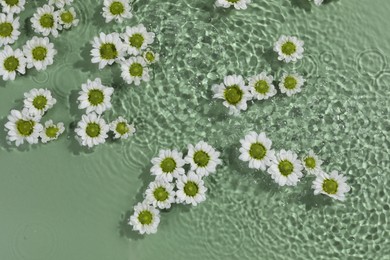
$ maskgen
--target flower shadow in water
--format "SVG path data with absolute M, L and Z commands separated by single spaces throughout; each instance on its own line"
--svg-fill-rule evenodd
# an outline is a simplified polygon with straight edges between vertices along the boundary
M 307 0 L 291 0 L 291 5 L 295 7 L 297 7 L 306 11 L 311 11 L 312 5 L 313 3 L 311 1 Z
M 332 199 L 324 195 L 314 195 L 314 192 L 311 186 L 312 181 L 308 182 L 310 183 L 305 183 L 306 188 L 302 195 L 297 200 L 293 199 L 299 204 L 304 204 L 306 209 L 306 210 L 310 210 L 324 206 L 332 205 Z
M 76 135 L 75 130 L 77 127 L 77 121 L 70 123 L 68 127 L 68 136 L 69 142 L 68 149 L 75 155 L 79 155 L 83 153 L 85 154 L 89 154 L 93 153 L 94 149 L 96 149 L 96 147 L 90 148 L 81 145 L 76 138 Z
M 81 59 L 75 63 L 73 64 L 74 68 L 80 70 L 89 74 L 94 74 L 94 73 L 99 71 L 98 64 L 95 64 L 91 62 L 92 57 L 90 53 L 92 49 L 92 45 L 89 43 L 88 43 L 80 49 L 80 53 Z
M 274 48 L 270 48 L 264 51 L 266 52 L 263 55 L 264 58 L 269 65 L 273 71 L 276 71 L 284 66 L 286 64 L 283 62 L 278 60 L 278 54 L 272 49 Z

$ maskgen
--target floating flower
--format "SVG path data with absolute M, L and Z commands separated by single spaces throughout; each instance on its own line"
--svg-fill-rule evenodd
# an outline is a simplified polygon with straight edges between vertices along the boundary
M 50 121 L 46 121 L 42 130 L 40 134 L 41 140 L 44 143 L 46 143 L 50 141 L 58 139 L 58 138 L 64 131 L 65 130 L 64 125 L 62 122 L 55 124 L 54 124 L 52 120 L 48 120 Z
M 286 151 L 282 149 L 276 156 L 272 164 L 268 169 L 268 173 L 271 175 L 272 179 L 281 186 L 287 185 L 288 186 L 296 186 L 302 176 L 303 176 L 302 171 L 303 167 L 297 155 L 291 151 Z
M 157 180 L 155 181 L 150 183 L 145 193 L 146 197 L 146 201 L 155 207 L 161 209 L 167 209 L 171 207 L 171 204 L 175 202 L 175 196 L 174 185 L 168 182 L 161 180 Z
M 8 131 L 7 135 L 7 139 L 12 142 L 15 142 L 15 145 L 18 146 L 24 143 L 24 141 L 30 144 L 34 144 L 38 143 L 39 139 L 39 135 L 42 129 L 42 125 L 38 123 L 40 119 L 41 119 L 39 115 L 30 115 L 27 109 L 23 109 L 22 111 L 12 110 L 8 118 L 9 121 L 5 124 L 5 127 Z
M 79 19 L 76 19 L 76 13 L 73 7 L 72 7 L 67 10 L 66 9 L 62 9 L 58 11 L 59 21 L 59 30 L 66 29 L 77 26 L 79 22 Z
M 194 146 L 190 144 L 188 146 L 188 153 L 184 160 L 187 163 L 191 165 L 191 170 L 195 172 L 200 176 L 203 177 L 215 172 L 217 165 L 222 164 L 222 161 L 219 159 L 220 153 L 211 146 L 203 141 L 201 141 Z
M 317 176 L 312 185 L 312 187 L 314 190 L 314 194 L 317 195 L 321 193 L 338 200 L 343 201 L 345 200 L 345 193 L 349 192 L 351 188 L 347 185 L 346 181 L 346 177 L 340 174 L 336 171 L 333 171 L 329 174 L 322 172 L 320 172 Z
M 137 231 L 141 234 L 153 234 L 157 232 L 157 229 L 160 222 L 160 214 L 158 210 L 144 202 L 145 203 L 138 203 L 134 208 L 134 213 L 130 218 L 128 224 L 132 226 L 133 230 Z
M 254 76 L 249 79 L 249 89 L 253 97 L 258 100 L 262 100 L 267 99 L 273 96 L 277 93 L 275 86 L 273 84 L 273 76 L 265 74 L 267 72 L 263 72 L 259 74 Z
M 293 36 L 288 36 L 282 35 L 279 39 L 275 44 L 274 47 L 274 51 L 278 53 L 278 59 L 287 63 L 291 62 L 295 62 L 299 59 L 303 58 L 304 47 L 303 49 L 304 42 Z
M 107 132 L 109 131 L 109 127 L 103 119 L 95 113 L 93 112 L 82 116 L 82 120 L 78 122 L 78 125 L 75 131 L 79 137 L 80 145 L 87 146 L 90 148 L 96 145 L 100 144 L 105 143 L 105 139 L 108 137 Z
M 99 63 L 99 69 L 103 69 L 107 65 L 112 65 L 115 61 L 119 61 L 123 57 L 124 53 L 124 46 L 120 38 L 118 33 L 114 33 L 108 34 L 100 33 L 99 37 L 94 37 L 94 40 L 92 42 L 93 48 L 91 51 L 92 59 L 92 63 Z
M 247 9 L 247 4 L 250 4 L 251 2 L 251 0 L 216 0 L 215 5 L 218 7 L 228 8 L 232 6 L 234 6 L 234 8 L 240 10 Z
M 117 22 L 122 23 L 124 19 L 130 19 L 132 16 L 131 12 L 131 8 L 128 0 L 104 0 L 103 15 L 103 16 L 106 20 L 106 23 L 108 23 L 115 19 Z
M 55 103 L 56 105 L 56 99 L 52 97 L 51 93 L 49 90 L 45 89 L 37 89 L 35 88 L 24 94 L 25 98 L 24 103 L 24 107 L 28 109 L 30 114 L 43 116 L 43 114 L 51 108 L 52 108 Z
M 183 167 L 185 163 L 183 159 L 183 154 L 175 150 L 160 150 L 159 156 L 152 159 L 151 161 L 153 165 L 151 169 L 151 173 L 156 176 L 156 179 L 161 179 L 167 182 L 172 182 L 173 178 L 177 178 L 185 173 L 185 171 Z
M 274 150 L 271 150 L 272 141 L 266 137 L 265 133 L 258 134 L 255 132 L 251 132 L 243 138 L 240 142 L 242 146 L 239 150 L 241 154 L 240 153 L 239 159 L 246 162 L 249 162 L 249 168 L 260 169 L 264 172 L 268 166 L 270 166 L 275 159 L 275 154 Z
M 14 80 L 18 71 L 21 74 L 25 74 L 26 66 L 26 59 L 22 51 L 18 49 L 14 50 L 9 46 L 8 45 L 4 47 L 4 48 L 0 53 L 0 76 L 2 76 L 3 80 L 7 81 L 8 80 Z
M 126 27 L 126 31 L 122 36 L 124 40 L 127 47 L 127 50 L 130 55 L 137 55 L 141 54 L 141 51 L 147 48 L 147 46 L 153 43 L 155 35 L 153 32 L 148 32 L 143 24 L 140 24 L 134 27 Z
M 179 203 L 190 204 L 194 206 L 206 200 L 206 196 L 205 194 L 207 190 L 205 186 L 201 176 L 196 174 L 193 172 L 189 172 L 188 175 L 183 175 L 178 178 L 176 182 L 177 191 L 176 192 L 177 199 Z
M 86 112 L 89 113 L 94 111 L 98 114 L 102 114 L 106 110 L 111 108 L 111 96 L 115 90 L 111 87 L 108 87 L 103 85 L 100 78 L 96 78 L 94 81 L 88 80 L 86 84 L 82 84 L 82 91 L 79 92 L 78 100 L 80 103 L 78 107 L 80 109 L 85 109 L 86 107 Z
M 303 158 L 302 163 L 304 167 L 308 174 L 316 175 L 317 173 L 321 172 L 321 165 L 323 161 L 319 159 L 319 158 L 311 149 L 308 154 Z
M 24 10 L 25 8 L 25 0 L 0 0 L 0 2 L 2 6 L 2 12 L 8 14 L 17 14 Z
M 62 8 L 66 5 L 70 5 L 73 1 L 74 0 L 49 0 L 48 4 L 50 5 L 54 5 L 53 4 L 58 8 Z
M 120 116 L 114 121 L 110 123 L 110 129 L 114 134 L 114 138 L 117 139 L 121 138 L 122 139 L 127 139 L 128 137 L 133 135 L 136 131 L 136 130 L 133 124 L 128 124 L 128 121 L 122 117 Z
M 320 6 L 323 2 L 323 0 L 314 0 L 315 5 Z
M 280 81 L 279 86 L 281 93 L 285 93 L 287 96 L 291 96 L 297 93 L 301 92 L 301 88 L 305 82 L 305 79 L 300 75 L 296 73 L 284 73 Z
M 23 51 L 26 57 L 27 63 L 27 68 L 29 69 L 35 67 L 38 71 L 46 69 L 48 65 L 53 64 L 54 60 L 54 56 L 58 53 L 54 48 L 53 43 L 50 43 L 48 37 L 40 38 L 34 36 L 32 39 L 26 42 L 25 46 L 23 46 Z
M 12 44 L 17 40 L 20 34 L 19 28 L 20 26 L 19 21 L 19 17 L 17 17 L 13 18 L 13 14 L 12 13 L 8 13 L 8 15 L 1 13 L 0 14 L 0 46 Z
M 142 81 L 148 82 L 150 79 L 149 74 L 149 70 L 145 61 L 141 56 L 136 56 L 138 57 L 131 57 L 127 60 L 123 62 L 122 63 L 121 68 L 122 72 L 121 75 L 124 80 L 129 84 L 133 83 L 138 86 L 141 82 Z
M 58 12 L 55 12 L 54 7 L 50 5 L 45 5 L 42 7 L 38 8 L 36 14 L 35 12 L 32 18 L 31 17 L 32 26 L 34 29 L 35 33 L 40 33 L 44 36 L 48 36 L 51 34 L 55 37 L 59 36 L 58 35 L 58 25 L 59 21 Z
M 144 51 L 142 55 L 144 59 L 147 64 L 152 64 L 158 61 L 159 61 L 159 54 L 157 53 L 155 53 L 149 49 L 145 50 L 147 51 Z
M 247 102 L 251 97 L 248 91 L 248 87 L 246 86 L 242 76 L 233 75 L 229 75 L 224 78 L 224 83 L 220 84 L 216 84 L 211 87 L 214 93 L 214 98 L 222 99 L 224 100 L 223 105 L 229 108 L 229 114 L 238 114 L 242 110 L 247 110 Z

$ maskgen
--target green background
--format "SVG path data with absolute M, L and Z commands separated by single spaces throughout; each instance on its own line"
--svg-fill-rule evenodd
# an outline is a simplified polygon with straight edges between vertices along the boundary
M 254 0 L 245 11 L 215 9 L 213 0 L 153 0 L 135 1 L 132 19 L 123 24 L 105 23 L 101 15 L 102 1 L 76 0 L 74 6 L 81 20 L 79 26 L 52 40 L 59 51 L 54 64 L 41 73 L 33 70 L 11 82 L 0 81 L 0 124 L 4 126 L 9 110 L 22 108 L 23 93 L 33 88 L 49 88 L 58 102 L 43 120 L 64 121 L 67 131 L 57 142 L 17 148 L 7 144 L 2 126 L 0 132 L 0 260 L 74 260 L 237 259 L 390 259 L 390 214 L 389 135 L 390 29 L 390 0 L 353 0 L 327 1 L 321 8 L 302 0 Z M 195 143 L 202 139 L 221 150 L 223 163 L 216 174 L 207 178 L 207 201 L 196 207 L 176 206 L 162 214 L 158 233 L 150 236 L 138 236 L 126 223 L 134 205 L 141 200 L 147 184 L 153 179 L 149 172 L 151 159 L 162 149 L 181 149 L 184 153 L 188 143 Z M 325 171 L 337 170 L 346 175 L 352 188 L 345 202 L 341 203 L 322 196 L 314 196 L 311 187 L 312 177 L 305 177 L 297 187 L 278 187 L 265 172 L 251 170 L 238 159 L 239 140 L 251 130 L 265 131 L 272 140 L 275 149 L 292 149 L 301 155 L 312 149 L 323 158 Z M 90 62 L 90 40 L 100 32 L 121 32 L 126 25 L 133 26 L 141 22 L 157 36 L 152 48 L 162 55 L 160 62 L 154 66 L 150 82 L 137 87 L 123 83 L 118 65 L 99 71 L 97 65 Z M 109 142 L 92 150 L 82 149 L 74 139 L 74 128 L 82 113 L 77 109 L 76 100 L 81 84 L 100 76 L 104 84 L 114 86 L 113 109 L 104 116 L 110 121 L 120 114 L 136 124 L 137 134 L 128 141 Z M 283 71 L 296 71 L 305 75 L 307 82 L 302 92 L 290 98 L 281 94 L 267 101 L 250 103 L 248 109 L 237 117 L 229 116 L 221 101 L 212 99 L 211 85 L 222 81 L 225 75 L 235 73 L 248 77 L 265 70 L 279 78 Z M 305 41 L 304 59 L 293 65 L 279 63 L 271 47 L 281 34 L 294 35 Z M 36 9 L 46 1 L 29 1 L 21 17 L 22 35 L 13 47 L 21 47 L 33 34 L 29 20 Z

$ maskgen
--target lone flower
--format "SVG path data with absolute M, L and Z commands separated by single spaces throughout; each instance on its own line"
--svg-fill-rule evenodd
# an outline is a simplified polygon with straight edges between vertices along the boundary
M 287 96 L 291 96 L 297 93 L 301 92 L 301 88 L 305 82 L 305 79 L 300 75 L 296 73 L 284 73 L 280 81 L 279 86 L 281 93 L 285 93 Z
M 137 231 L 141 234 L 152 234 L 157 232 L 157 229 L 160 222 L 160 214 L 158 210 L 144 202 L 145 203 L 138 203 L 134 208 L 134 213 L 130 218 L 128 224 L 132 226 L 133 230 Z
M 275 44 L 274 47 L 274 51 L 278 53 L 278 59 L 287 63 L 291 62 L 295 62 L 299 59 L 303 58 L 304 47 L 303 49 L 304 42 L 293 36 L 288 36 L 282 35 L 279 39 Z
M 349 192 L 351 188 L 347 185 L 346 181 L 346 177 L 340 174 L 336 171 L 333 171 L 329 174 L 322 172 L 318 174 L 312 185 L 312 187 L 314 190 L 314 194 L 317 195 L 321 193 L 338 200 L 343 201 L 345 200 L 345 193 Z

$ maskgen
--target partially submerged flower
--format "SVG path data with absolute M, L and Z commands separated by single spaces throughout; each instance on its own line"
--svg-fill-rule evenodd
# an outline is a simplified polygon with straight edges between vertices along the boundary
M 322 162 L 323 162 L 311 149 L 308 154 L 303 157 L 302 163 L 304 167 L 308 174 L 316 175 L 322 171 L 321 168 Z
M 147 64 L 152 64 L 158 61 L 159 61 L 159 54 L 152 51 L 153 50 L 148 49 L 144 51 L 142 55 L 144 59 Z
M 302 91 L 301 87 L 305 84 L 305 79 L 300 75 L 296 73 L 284 73 L 281 79 L 280 80 L 279 86 L 281 93 L 285 93 L 287 96 L 291 96 Z
M 58 11 L 59 22 L 59 26 L 58 26 L 60 30 L 65 29 L 69 29 L 69 28 L 77 26 L 79 22 L 79 19 L 77 19 L 76 13 L 73 7 L 72 7 L 68 9 L 62 9 Z
M 42 130 L 40 134 L 41 139 L 42 143 L 47 143 L 47 142 L 55 140 L 64 132 L 65 128 L 63 123 L 62 122 L 55 124 L 54 124 L 52 120 L 48 120 L 50 121 L 46 121 Z
M 124 118 L 120 116 L 117 119 L 110 123 L 110 129 L 114 134 L 114 138 L 117 139 L 126 139 L 131 136 L 136 132 L 136 130 L 133 124 L 129 124 L 127 120 Z

